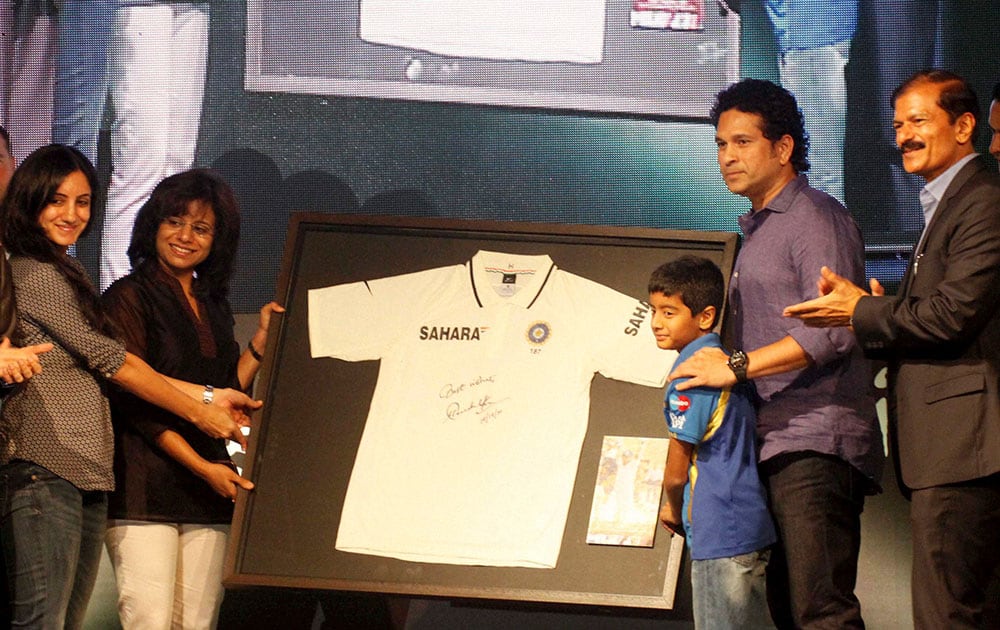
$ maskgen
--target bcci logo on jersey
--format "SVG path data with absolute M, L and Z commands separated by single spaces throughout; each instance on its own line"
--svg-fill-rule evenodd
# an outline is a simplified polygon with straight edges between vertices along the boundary
M 671 429 L 683 429 L 685 422 L 685 413 L 690 407 L 690 399 L 686 396 L 676 393 L 669 395 L 668 404 L 668 412 Z
M 529 327 L 526 334 L 527 340 L 531 343 L 537 345 L 544 344 L 549 338 L 551 334 L 551 330 L 549 324 L 546 322 L 536 322 Z

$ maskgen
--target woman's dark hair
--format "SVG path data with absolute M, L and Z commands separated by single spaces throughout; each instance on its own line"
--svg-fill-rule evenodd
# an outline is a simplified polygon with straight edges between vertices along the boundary
M 208 257 L 195 268 L 198 280 L 195 290 L 198 294 L 221 298 L 227 295 L 240 233 L 239 205 L 231 188 L 218 174 L 206 169 L 192 169 L 165 178 L 154 189 L 149 199 L 139 211 L 136 217 L 127 253 L 133 268 L 157 261 L 156 240 L 158 231 L 164 219 L 186 215 L 192 202 L 202 202 L 211 207 L 216 218 L 211 249 Z
M 75 148 L 54 144 L 39 148 L 26 157 L 13 174 L 5 197 L 0 204 L 0 224 L 2 228 L 2 242 L 12 255 L 25 256 L 53 265 L 68 281 L 76 294 L 83 315 L 94 328 L 108 334 L 113 334 L 113 328 L 100 307 L 98 296 L 90 280 L 80 266 L 72 263 L 62 248 L 49 240 L 39 223 L 40 212 L 52 201 L 58 189 L 69 175 L 79 171 L 87 178 L 91 191 L 91 207 L 96 206 L 100 190 L 96 172 L 90 161 Z M 80 236 L 86 235 L 93 225 L 89 220 Z

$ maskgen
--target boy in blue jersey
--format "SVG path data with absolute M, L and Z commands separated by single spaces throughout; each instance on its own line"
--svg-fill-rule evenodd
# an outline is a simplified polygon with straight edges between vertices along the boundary
M 723 389 L 702 387 L 678 392 L 674 387 L 685 379 L 676 379 L 666 389 L 664 410 L 671 436 L 663 483 L 666 500 L 659 515 L 663 525 L 673 532 L 684 535 L 692 557 L 692 585 L 695 628 L 773 628 L 766 601 L 765 572 L 770 546 L 777 540 L 756 466 L 755 413 L 744 383 Z M 675 366 L 703 347 L 721 347 L 720 337 L 712 331 L 721 310 L 725 291 L 723 275 L 714 262 L 701 258 L 686 256 L 658 267 L 652 274 L 648 288 L 653 309 L 652 326 L 658 348 L 679 351 Z

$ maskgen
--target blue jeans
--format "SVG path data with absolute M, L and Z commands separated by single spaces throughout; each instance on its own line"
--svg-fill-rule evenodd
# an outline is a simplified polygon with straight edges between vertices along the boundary
M 117 0 L 65 0 L 59 11 L 57 21 L 57 37 L 52 124 L 52 142 L 74 146 L 96 165 L 98 138 L 108 87 L 107 75 L 109 47 Z
M 763 550 L 726 558 L 692 561 L 692 575 L 693 607 L 695 627 L 701 629 L 737 630 L 748 629 L 773 628 L 766 601 L 765 572 L 770 551 Z
M 805 125 L 809 138 L 809 160 L 812 166 L 808 172 L 810 185 L 830 194 L 845 204 L 844 179 L 844 159 L 843 154 L 846 123 L 847 97 L 845 72 L 850 44 L 849 40 L 836 44 L 803 50 L 790 50 L 783 54 L 779 65 L 781 84 L 794 94 L 804 117 Z
M 0 532 L 10 592 L 11 627 L 56 628 L 81 628 L 88 602 L 97 577 L 106 521 L 107 501 L 105 492 L 83 492 L 67 481 L 35 463 L 15 461 L 0 467 Z

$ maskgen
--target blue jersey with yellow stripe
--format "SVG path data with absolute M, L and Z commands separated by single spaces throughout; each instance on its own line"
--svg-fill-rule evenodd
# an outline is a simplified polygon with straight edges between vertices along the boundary
M 748 385 L 738 385 L 727 389 L 701 388 L 677 391 L 675 385 L 687 379 L 678 379 L 667 386 L 664 413 L 672 437 L 695 445 L 684 495 L 683 520 L 692 559 L 701 560 L 734 556 L 764 548 L 776 541 L 763 487 L 758 477 L 755 432 L 755 414 Z M 687 345 L 680 353 L 674 365 L 678 365 L 701 348 L 722 346 L 718 335 L 710 333 Z

